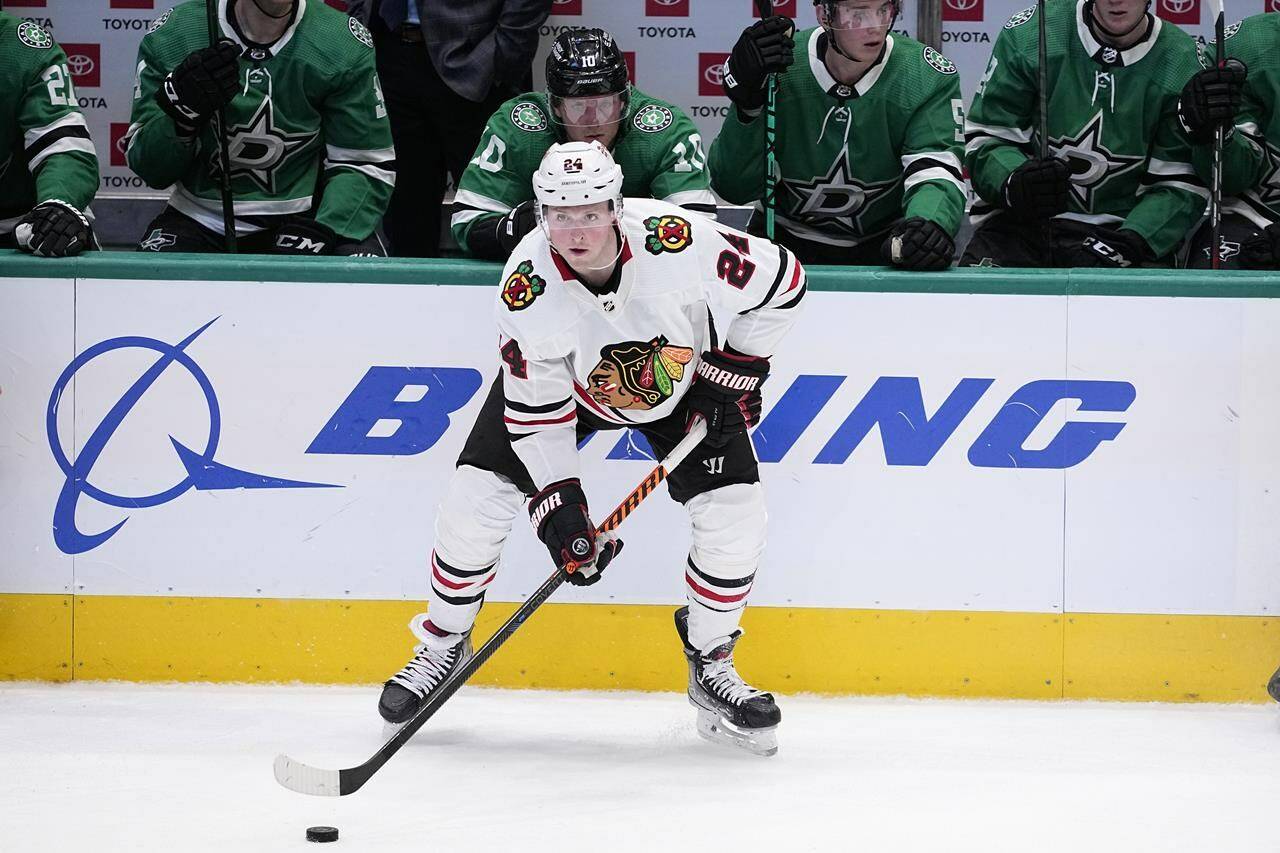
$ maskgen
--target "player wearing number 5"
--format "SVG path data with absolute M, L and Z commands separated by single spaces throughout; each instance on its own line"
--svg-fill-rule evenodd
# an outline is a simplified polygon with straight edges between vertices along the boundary
M 455 200 L 450 228 L 457 243 L 471 255 L 504 261 L 514 246 L 536 226 L 531 179 L 546 151 L 556 142 L 597 141 L 609 149 L 626 177 L 625 196 L 656 198 L 710 215 L 715 212 L 700 136 L 687 116 L 673 105 L 643 93 L 629 85 L 623 54 L 610 34 L 600 29 L 573 29 L 558 35 L 546 62 L 547 93 L 529 92 L 507 101 L 490 117 L 473 158 L 463 174 Z
M 97 189 L 99 177 L 98 163 L 85 120 L 78 107 L 64 51 L 45 30 L 36 24 L 0 11 L 0 248 L 21 248 L 40 256 L 58 257 L 76 254 L 91 246 L 93 238 L 85 211 Z

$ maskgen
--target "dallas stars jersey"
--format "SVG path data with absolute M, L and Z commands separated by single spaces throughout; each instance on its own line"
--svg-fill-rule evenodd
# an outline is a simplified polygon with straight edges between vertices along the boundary
M 796 34 L 794 63 L 778 76 L 776 104 L 777 161 L 781 176 L 777 191 L 776 221 L 787 231 L 804 239 L 835 246 L 855 246 L 869 240 L 880 240 L 895 219 L 918 216 L 934 221 L 952 235 L 956 234 L 967 198 L 960 164 L 962 99 L 956 67 L 935 50 L 900 34 L 889 35 L 883 56 L 852 88 L 836 81 L 823 64 L 827 36 L 817 27 Z M 713 188 L 731 203 L 759 203 L 765 192 L 765 124 L 763 115 L 745 124 L 732 107 L 708 155 Z
M 1049 151 L 1071 165 L 1070 208 L 1062 217 L 1090 223 L 1120 225 L 1141 235 L 1158 258 L 1168 254 L 1203 213 L 1208 193 L 1191 165 L 1191 147 L 1177 120 L 1177 102 L 1183 85 L 1199 68 L 1196 44 L 1187 33 L 1153 16 L 1148 38 L 1123 51 L 1100 45 L 1085 23 L 1085 1 L 1051 0 L 1046 5 Z M 975 223 L 987 218 L 1002 202 L 1003 184 L 1011 172 L 1038 151 L 1038 26 L 1035 6 L 1014 15 L 1002 28 L 966 120 L 966 161 L 974 189 L 981 199 L 971 209 Z
M 625 238 L 619 287 L 599 296 L 586 288 L 538 229 L 528 234 L 510 255 L 495 308 L 503 370 L 506 425 L 516 451 L 538 488 L 578 474 L 575 428 L 579 404 L 605 421 L 620 424 L 649 423 L 670 415 L 691 384 L 702 352 L 717 345 L 710 310 L 734 317 L 724 336 L 728 346 L 749 355 L 770 356 L 795 319 L 806 288 L 804 269 L 790 253 L 763 238 L 750 236 L 668 203 L 646 199 L 626 199 L 622 226 Z
M 1236 118 L 1236 131 L 1226 143 L 1223 152 L 1223 209 L 1244 216 L 1261 228 L 1280 220 L 1280 112 L 1280 58 L 1275 50 L 1280 36 L 1280 13 L 1263 13 L 1226 28 L 1225 54 L 1244 61 L 1248 70 L 1241 106 Z M 1198 174 L 1207 182 L 1211 179 L 1212 145 L 1195 146 L 1194 157 Z M 1210 41 L 1205 53 L 1205 66 L 1210 65 L 1216 56 L 1216 44 Z
M 46 31 L 34 24 L 0 11 L 0 234 L 10 234 L 19 218 L 40 202 L 56 198 L 84 210 L 95 195 L 99 179 L 98 163 L 85 119 L 79 110 L 65 53 Z
M 452 235 L 463 249 L 474 254 L 492 254 L 481 241 L 470 239 L 473 229 L 495 227 L 497 219 L 519 204 L 534 197 L 531 179 L 547 149 L 559 139 L 545 93 L 529 92 L 505 102 L 489 119 L 475 153 L 460 181 L 451 222 Z M 716 201 L 710 191 L 700 135 L 688 117 L 675 106 L 631 88 L 629 113 L 621 125 L 611 153 L 624 174 L 623 195 L 656 198 L 714 213 Z
M 271 225 L 271 217 L 306 214 L 312 207 L 321 161 L 324 173 L 323 196 L 314 218 L 342 236 L 360 241 L 370 235 L 384 212 L 394 184 L 394 155 L 387 116 L 375 71 L 372 38 L 363 25 L 316 0 L 298 0 L 297 17 L 276 43 L 267 48 L 246 44 L 227 21 L 226 0 L 217 0 L 222 36 L 241 44 L 239 91 L 225 110 L 238 233 L 253 233 Z M 217 233 L 223 232 L 218 170 L 218 143 L 210 122 L 205 123 L 194 142 L 185 141 L 153 98 L 164 77 L 192 52 L 209 46 L 205 0 L 190 0 L 158 18 L 141 42 L 127 154 L 129 166 L 153 188 L 173 187 L 169 205 Z

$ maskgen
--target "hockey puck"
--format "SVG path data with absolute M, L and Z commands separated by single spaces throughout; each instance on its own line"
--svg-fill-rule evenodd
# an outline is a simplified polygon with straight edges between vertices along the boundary
M 306 829 L 306 840 L 313 842 L 333 842 L 338 840 L 339 836 L 339 831 L 336 827 L 326 826 L 314 826 Z

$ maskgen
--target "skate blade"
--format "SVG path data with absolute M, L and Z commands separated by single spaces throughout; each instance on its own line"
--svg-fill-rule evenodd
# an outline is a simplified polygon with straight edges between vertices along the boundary
M 703 738 L 714 743 L 730 745 L 747 751 L 752 754 L 766 757 L 775 755 L 778 750 L 776 727 L 760 729 L 743 729 L 733 725 L 716 714 L 699 707 L 697 718 L 697 732 Z

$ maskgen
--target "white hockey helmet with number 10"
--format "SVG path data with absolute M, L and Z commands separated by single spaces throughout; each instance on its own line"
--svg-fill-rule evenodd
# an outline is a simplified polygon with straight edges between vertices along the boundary
M 597 141 L 589 142 L 570 142 L 554 144 L 548 149 L 533 177 L 533 187 L 541 217 L 547 207 L 575 207 L 607 201 L 612 203 L 614 218 L 621 219 L 623 175 L 622 171 L 606 148 Z

